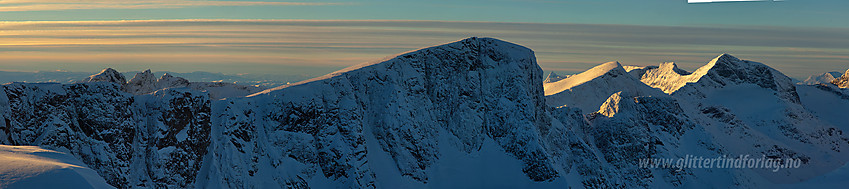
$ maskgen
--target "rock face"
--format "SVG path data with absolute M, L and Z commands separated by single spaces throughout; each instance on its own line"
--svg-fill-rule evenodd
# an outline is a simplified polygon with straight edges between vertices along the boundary
M 149 69 L 148 70 L 138 73 L 131 79 L 126 83 L 124 91 L 134 94 L 145 94 L 150 93 L 158 89 L 157 85 L 157 81 L 155 77 Z
M 605 102 L 598 111 L 587 116 L 592 125 L 590 129 L 585 130 L 589 138 L 600 151 L 612 168 L 620 172 L 625 183 L 632 187 L 646 187 L 650 188 L 665 187 L 682 187 L 690 184 L 704 182 L 703 178 L 715 178 L 735 174 L 727 170 L 714 170 L 715 172 L 707 172 L 703 170 L 678 170 L 674 168 L 648 169 L 638 166 L 633 162 L 638 162 L 642 159 L 665 157 L 683 157 L 687 155 L 696 155 L 710 157 L 719 155 L 718 150 L 692 144 L 703 144 L 711 147 L 715 142 L 686 115 L 676 99 L 667 97 L 634 96 L 625 91 L 612 94 Z
M 566 173 L 561 165 L 551 157 L 551 143 L 541 133 L 553 129 L 542 96 L 542 71 L 535 63 L 533 52 L 524 47 L 489 38 L 472 38 L 403 54 L 378 63 L 362 65 L 299 84 L 271 90 L 255 95 L 250 99 L 237 100 L 222 114 L 224 137 L 213 141 L 230 141 L 215 147 L 213 158 L 222 158 L 221 176 L 208 178 L 210 182 L 219 182 L 233 178 L 244 178 L 238 182 L 212 183 L 237 187 L 264 183 L 261 177 L 244 177 L 244 175 L 280 175 L 278 179 L 287 186 L 313 186 L 312 180 L 327 179 L 344 187 L 362 188 L 379 187 L 415 187 L 423 184 L 445 182 L 439 175 L 445 173 L 435 168 L 454 154 L 477 154 L 483 149 L 496 149 L 516 160 L 517 171 L 525 175 L 519 180 L 543 182 L 554 181 Z M 385 180 L 400 175 L 413 182 L 394 185 Z M 266 166 L 264 162 L 278 162 L 274 157 L 289 157 L 271 166 L 277 169 L 257 169 Z M 249 160 L 246 165 L 236 161 L 223 161 L 234 156 Z M 299 172 L 298 176 L 285 177 L 281 172 Z M 389 172 L 375 168 L 388 166 L 395 170 Z M 301 166 L 293 171 L 289 162 L 295 162 Z M 237 104 L 251 104 L 243 108 Z M 227 133 L 246 133 L 237 135 Z
M 569 131 L 564 124 L 554 124 L 543 99 L 542 74 L 530 49 L 491 38 L 471 38 L 465 40 L 403 54 L 391 59 L 338 72 L 315 80 L 266 91 L 247 98 L 211 102 L 203 93 L 182 88 L 160 90 L 144 95 L 135 95 L 121 91 L 144 93 L 164 82 L 170 86 L 185 85 L 181 80 L 164 76 L 154 82 L 148 71 L 136 75 L 124 88 L 117 84 L 104 82 L 68 85 L 52 84 L 4 84 L 4 137 L 3 143 L 17 145 L 38 145 L 71 153 L 96 170 L 111 184 L 117 187 L 314 187 L 329 186 L 363 188 L 406 186 L 412 187 L 457 182 L 464 178 L 438 177 L 451 172 L 440 165 L 456 163 L 453 159 L 474 154 L 497 152 L 498 161 L 474 155 L 460 160 L 494 161 L 492 166 L 506 166 L 495 170 L 518 173 L 522 176 L 506 180 L 501 184 L 533 185 L 554 182 L 563 183 L 566 177 L 583 179 L 598 186 L 611 185 L 598 178 L 575 176 L 581 174 L 594 174 L 588 166 L 575 173 L 569 167 L 580 158 L 570 157 L 560 142 L 586 147 L 582 152 L 591 157 L 595 154 L 583 141 L 565 138 Z M 598 164 L 597 159 L 581 160 L 581 165 Z M 397 183 L 387 178 L 406 178 L 405 182 Z
M 788 181 L 795 182 L 821 174 L 847 161 L 846 135 L 807 111 L 786 76 L 764 65 L 723 55 L 692 74 L 671 64 L 629 70 L 642 70 L 641 74 L 631 74 L 617 62 L 606 63 L 580 74 L 546 84 L 531 49 L 492 38 L 470 38 L 459 41 L 400 54 L 391 58 L 348 68 L 325 76 L 252 94 L 245 98 L 217 98 L 181 78 L 166 75 L 157 79 L 148 71 L 140 73 L 124 85 L 118 82 L 94 82 L 64 85 L 13 83 L 0 87 L 0 143 L 11 145 L 34 145 L 71 154 L 93 169 L 110 184 L 119 188 L 485 188 L 499 187 L 520 188 L 645 188 L 698 186 L 713 187 L 755 187 Z M 637 163 L 644 158 L 682 158 L 688 155 L 711 157 L 744 153 L 773 157 L 805 159 L 803 168 L 775 173 L 764 170 L 736 169 L 708 169 L 642 168 Z M 765 106 L 734 106 L 746 102 Z M 699 76 L 697 80 L 680 79 Z
M 113 83 L 100 82 L 94 83 L 64 85 L 60 84 L 25 84 L 17 83 L 3 86 L 4 98 L 0 98 L 0 104 L 7 104 L 1 108 L 4 115 L 3 144 L 16 145 L 36 145 L 55 150 L 70 153 L 103 176 L 109 184 L 120 188 L 165 186 L 170 187 L 185 187 L 194 182 L 193 178 L 199 169 L 202 156 L 208 148 L 209 142 L 210 99 L 204 94 L 200 92 L 166 90 L 153 95 L 143 96 L 134 96 L 121 90 L 121 86 Z

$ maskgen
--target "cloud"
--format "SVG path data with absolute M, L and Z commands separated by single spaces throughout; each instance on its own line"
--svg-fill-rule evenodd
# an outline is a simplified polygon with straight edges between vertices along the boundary
M 683 68 L 693 70 L 721 53 L 730 53 L 741 58 L 765 63 L 795 77 L 802 77 L 819 72 L 845 70 L 849 60 L 849 29 L 841 28 L 737 27 L 692 27 L 572 24 L 382 20 L 135 20 L 131 21 L 56 21 L 0 22 L 0 65 L 0 69 L 18 68 L 22 65 L 39 65 L 48 70 L 62 69 L 76 71 L 99 70 L 106 66 L 118 67 L 132 65 L 142 65 L 150 68 L 183 72 L 202 71 L 233 73 L 251 72 L 320 75 L 348 66 L 423 47 L 437 45 L 473 36 L 494 37 L 524 45 L 534 50 L 543 69 L 574 73 L 608 61 L 617 61 L 632 65 L 654 65 L 667 61 L 675 61 Z
M 312 6 L 335 5 L 342 5 L 343 3 L 302 2 L 286 2 L 264 1 L 231 1 L 187 0 L 81 0 L 5 0 L 0 2 L 0 12 L 35 11 L 60 10 L 89 9 L 149 9 L 172 8 L 200 7 L 203 6 Z

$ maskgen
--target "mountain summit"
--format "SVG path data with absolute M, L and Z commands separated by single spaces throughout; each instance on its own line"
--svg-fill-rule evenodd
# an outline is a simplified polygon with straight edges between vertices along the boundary
M 849 70 L 847 70 L 842 76 L 831 81 L 831 83 L 836 85 L 841 88 L 849 88 Z
M 576 107 L 585 112 L 594 112 L 602 105 L 609 96 L 620 91 L 624 91 L 628 94 L 643 96 L 654 96 L 665 95 L 660 91 L 644 84 L 638 79 L 629 74 L 620 63 L 615 61 L 601 64 L 581 73 L 569 77 L 556 82 L 543 84 L 545 89 L 546 102 L 549 106 L 556 107 L 567 105 L 571 107 Z
M 533 51 L 525 47 L 497 39 L 482 37 L 472 37 L 454 42 L 436 46 L 424 48 L 394 55 L 375 61 L 368 62 L 348 67 L 338 71 L 329 74 L 288 85 L 270 89 L 254 95 L 254 96 L 268 93 L 285 88 L 322 80 L 333 79 L 347 76 L 367 73 L 382 69 L 389 69 L 400 74 L 408 74 L 408 72 L 422 72 L 460 70 L 478 70 L 504 65 L 492 65 L 499 62 L 506 55 L 520 55 L 524 57 L 520 61 L 527 62 L 536 62 Z M 539 66 L 535 65 L 523 65 L 516 68 L 524 70 Z M 425 61 L 425 59 L 433 59 L 433 61 Z
M 838 72 L 827 72 L 820 74 L 816 75 L 812 75 L 807 78 L 803 81 L 798 83 L 801 84 L 812 85 L 821 84 L 825 84 L 830 83 L 837 78 L 841 77 L 842 73 Z
M 119 72 L 111 68 L 106 68 L 99 73 L 94 75 L 90 76 L 82 81 L 83 82 L 110 82 L 119 84 L 123 85 L 126 81 L 124 75 Z
M 669 94 L 673 94 L 684 88 L 689 88 L 686 93 L 699 93 L 693 95 L 703 95 L 704 90 L 711 90 L 707 88 L 718 88 L 729 85 L 752 84 L 781 93 L 783 97 L 795 102 L 799 101 L 798 96 L 795 91 L 795 86 L 791 79 L 780 72 L 772 68 L 761 63 L 739 59 L 729 54 L 722 54 L 712 60 L 707 64 L 688 74 L 681 74 L 687 72 L 682 70 L 678 72 L 677 67 L 667 65 L 662 65 L 656 68 L 650 68 L 644 71 L 643 75 L 639 75 L 641 81 L 652 87 L 660 89 Z

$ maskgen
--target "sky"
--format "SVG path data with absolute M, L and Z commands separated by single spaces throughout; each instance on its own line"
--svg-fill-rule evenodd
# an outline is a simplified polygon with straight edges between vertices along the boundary
M 606 61 L 618 61 L 627 65 L 656 65 L 662 62 L 675 61 L 683 68 L 693 70 L 721 53 L 729 53 L 741 58 L 765 63 L 793 77 L 803 78 L 811 74 L 849 69 L 849 0 L 800 0 L 711 3 L 688 3 L 684 0 L 654 0 L 632 1 L 610 0 L 465 0 L 400 1 L 396 0 L 285 1 L 101 0 L 0 0 L 0 70 L 15 71 L 57 70 L 94 72 L 105 67 L 111 67 L 123 71 L 151 69 L 155 71 L 245 73 L 318 76 L 352 65 L 415 49 L 454 41 L 473 36 L 494 37 L 523 45 L 535 50 L 540 65 L 544 70 L 565 73 L 576 73 Z

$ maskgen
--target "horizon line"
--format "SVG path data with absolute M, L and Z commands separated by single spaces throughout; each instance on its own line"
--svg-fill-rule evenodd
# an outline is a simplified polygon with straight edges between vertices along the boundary
M 120 20 L 42 20 L 20 21 L 0 21 L 0 27 L 4 24 L 26 24 L 30 23 L 34 24 L 45 23 L 104 23 L 143 23 L 147 22 L 151 23 L 160 22 L 164 23 L 189 22 L 252 22 L 261 23 L 265 22 L 269 23 L 274 22 L 350 22 L 354 23 L 359 22 L 363 23 L 372 22 L 397 23 L 402 23 L 406 22 L 411 23 L 464 23 L 487 24 L 524 24 L 547 25 L 577 25 L 600 26 L 632 26 L 655 27 L 690 28 L 783 28 L 810 28 L 833 29 L 849 29 L 849 27 L 819 26 L 807 26 L 803 27 L 797 26 L 757 25 L 741 25 L 725 24 L 703 25 L 654 25 L 632 24 L 617 24 L 595 23 L 561 22 L 516 22 L 494 21 L 458 20 L 424 20 L 402 19 L 122 19 Z

